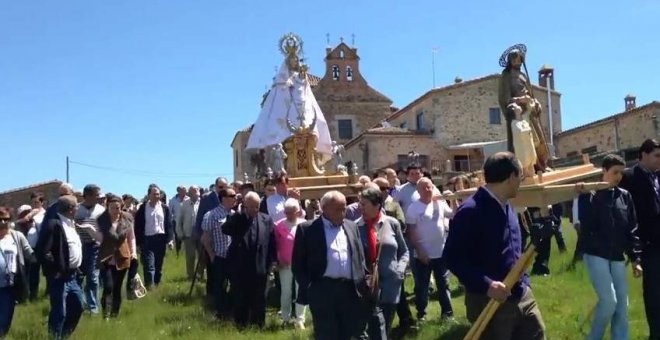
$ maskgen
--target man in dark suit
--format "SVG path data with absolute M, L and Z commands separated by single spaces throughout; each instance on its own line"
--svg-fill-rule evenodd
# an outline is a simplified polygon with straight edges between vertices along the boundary
M 36 254 L 39 261 L 42 265 L 47 282 L 47 290 L 50 297 L 50 309 L 48 321 L 49 334 L 55 339 L 60 339 L 70 336 L 77 326 L 83 311 L 83 293 L 78 280 L 78 269 L 82 262 L 82 244 L 76 229 L 76 225 L 73 219 L 77 209 L 77 202 L 74 195 L 62 195 L 55 204 L 57 210 L 55 217 L 51 218 L 43 227 L 36 247 Z
M 227 253 L 227 260 L 230 282 L 230 294 L 234 299 L 234 319 L 237 325 L 242 328 L 250 324 L 261 328 L 265 326 L 266 285 L 269 274 L 272 270 L 276 255 L 273 230 L 274 226 L 272 221 L 268 215 L 259 212 L 260 197 L 254 192 L 248 192 L 244 198 L 243 207 L 243 212 L 235 214 L 229 217 L 222 227 L 222 232 L 232 238 Z
M 213 280 L 214 276 L 212 272 L 211 260 L 208 255 L 203 249 L 201 242 L 201 238 L 203 233 L 202 228 L 203 217 L 208 212 L 218 207 L 220 203 L 219 193 L 227 188 L 228 182 L 225 178 L 221 177 L 216 178 L 213 190 L 202 196 L 198 209 L 195 225 L 193 229 L 192 238 L 198 250 L 198 261 L 201 261 L 202 268 L 206 267 L 207 276 L 206 289 L 207 297 L 212 297 L 214 290 L 214 285 Z
M 142 204 L 136 213 L 134 223 L 134 231 L 136 242 L 136 246 L 140 249 L 143 265 L 144 282 L 147 289 L 151 289 L 153 285 L 159 286 L 162 276 L 162 270 L 165 254 L 167 247 L 173 248 L 174 244 L 174 228 L 171 222 L 171 214 L 167 205 L 161 202 L 161 193 L 159 187 L 152 183 L 148 188 L 148 201 Z
M 643 292 L 647 321 L 650 329 L 650 340 L 660 340 L 660 288 L 660 238 L 660 186 L 658 175 L 660 168 L 660 141 L 653 139 L 648 139 L 642 143 L 639 152 L 639 162 L 634 167 L 625 170 L 620 186 L 631 193 L 634 203 L 637 216 L 642 246 Z
M 345 219 L 346 201 L 344 195 L 337 191 L 329 191 L 320 200 L 322 216 L 318 219 L 301 224 L 297 230 L 294 242 L 292 265 L 294 276 L 299 285 L 297 302 L 301 304 L 309 304 L 313 318 L 314 334 L 315 339 L 342 340 L 362 336 L 370 313 L 368 300 L 369 290 L 365 273 L 366 269 L 364 253 L 355 223 Z

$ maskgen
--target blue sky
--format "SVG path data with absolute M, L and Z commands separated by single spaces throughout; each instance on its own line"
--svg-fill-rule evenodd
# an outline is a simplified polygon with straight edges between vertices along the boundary
M 71 181 L 77 189 L 88 183 L 98 183 L 105 192 L 143 194 L 149 182 L 159 183 L 169 195 L 177 184 L 210 184 L 216 175 L 232 176 L 232 153 L 229 145 L 236 130 L 251 124 L 258 116 L 260 99 L 282 59 L 276 44 L 280 36 L 292 30 L 304 39 L 306 60 L 314 74 L 322 76 L 327 32 L 334 46 L 342 35 L 349 44 L 353 33 L 361 60 L 361 71 L 371 85 L 392 99 L 396 107 L 402 107 L 432 87 L 431 49 L 436 46 L 436 85 L 450 84 L 457 75 L 465 80 L 501 71 L 497 62 L 502 49 L 520 41 L 528 44 L 528 65 L 533 76 L 544 62 L 555 67 L 556 87 L 562 94 L 563 129 L 569 128 L 622 111 L 625 94 L 636 93 L 638 105 L 660 99 L 660 20 L 660 2 L 654 0 L 612 1 L 333 1 L 139 1 L 127 0 L 105 1 L 76 0 L 64 1 L 20 1 L 3 1 L 0 5 L 0 118 L 3 123 L 3 169 L 0 173 L 0 191 L 41 181 L 65 178 L 65 156 L 70 156 L 73 161 L 119 170 L 96 169 L 72 163 Z

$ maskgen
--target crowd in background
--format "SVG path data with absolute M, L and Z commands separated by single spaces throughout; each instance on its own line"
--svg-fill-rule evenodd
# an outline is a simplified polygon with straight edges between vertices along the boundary
M 123 291 L 133 300 L 160 286 L 168 247 L 185 257 L 185 276 L 191 281 L 206 282 L 206 301 L 219 319 L 233 321 L 238 328 L 265 326 L 267 291 L 278 290 L 281 326 L 304 330 L 309 323 L 305 316 L 309 307 L 315 339 L 398 338 L 424 326 L 432 283 L 438 296 L 442 324 L 454 320 L 449 283 L 450 272 L 457 277 L 465 294 L 467 317 L 473 323 L 490 298 L 503 302 L 483 336 L 495 339 L 544 339 L 546 328 L 525 274 L 510 288 L 501 282 L 522 253 L 526 243 L 533 242 L 539 251 L 531 271 L 532 275 L 549 275 L 550 246 L 553 236 L 561 252 L 566 251 L 561 229 L 562 205 L 515 210 L 510 204 L 524 179 L 517 159 L 511 153 L 498 153 L 487 158 L 484 167 L 485 184 L 470 198 L 446 200 L 451 191 L 437 187 L 418 164 L 411 163 L 405 170 L 383 169 L 372 176 L 360 176 L 361 189 L 357 197 L 346 197 L 338 191 L 329 191 L 317 200 L 303 199 L 299 190 L 290 186 L 286 173 L 278 173 L 264 183 L 261 195 L 256 192 L 253 184 L 216 179 L 206 192 L 198 186 L 179 186 L 170 201 L 156 184 L 150 184 L 141 203 L 129 195 L 103 194 L 96 184 L 85 185 L 80 202 L 67 182 L 59 188 L 60 198 L 46 206 L 42 193 L 33 193 L 31 201 L 14 211 L 0 206 L 0 338 L 9 332 L 15 304 L 38 299 L 39 283 L 44 275 L 50 303 L 47 332 L 56 340 L 72 334 L 85 310 L 109 320 L 120 315 Z M 660 146 L 656 140 L 646 140 L 639 149 L 639 162 L 627 170 L 621 156 L 607 155 L 602 162 L 603 178 L 611 187 L 591 193 L 580 189 L 570 214 L 579 238 L 573 262 L 583 261 L 599 301 L 595 307 L 588 339 L 602 339 L 609 323 L 612 339 L 628 339 L 626 254 L 635 277 L 643 277 L 644 300 L 651 339 L 660 339 L 660 184 Z M 414 317 L 403 281 L 411 274 L 414 282 Z M 537 240 L 528 230 L 549 229 L 548 236 Z M 398 318 L 398 328 L 392 329 L 395 314 Z

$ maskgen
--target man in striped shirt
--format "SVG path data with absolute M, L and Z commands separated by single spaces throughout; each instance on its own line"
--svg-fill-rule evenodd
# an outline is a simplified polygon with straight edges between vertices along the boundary
M 231 242 L 231 237 L 222 233 L 222 226 L 228 217 L 234 213 L 232 209 L 236 202 L 236 191 L 231 188 L 219 190 L 220 205 L 205 214 L 202 221 L 202 228 L 203 232 L 201 241 L 211 261 L 213 279 L 215 290 L 213 293 L 215 301 L 216 314 L 219 318 L 228 319 L 231 315 L 230 298 L 228 294 L 228 272 L 227 251 Z
M 86 278 L 86 282 L 83 291 L 87 309 L 93 314 L 98 314 L 98 306 L 97 302 L 98 290 L 99 272 L 96 266 L 99 249 L 99 245 L 93 236 L 98 228 L 97 219 L 106 209 L 98 203 L 100 188 L 94 184 L 87 184 L 83 190 L 83 202 L 79 204 L 75 217 L 75 224 L 82 243 L 83 255 L 83 260 L 81 269 Z

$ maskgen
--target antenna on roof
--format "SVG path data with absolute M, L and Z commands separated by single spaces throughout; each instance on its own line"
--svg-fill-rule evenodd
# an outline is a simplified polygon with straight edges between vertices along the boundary
M 435 60 L 435 56 L 438 51 L 438 49 L 437 47 L 433 47 L 432 50 L 432 88 L 436 88 L 436 83 Z
M 352 46 L 355 47 L 355 34 L 351 34 L 352 40 Z
M 326 33 L 326 38 L 327 46 L 330 46 L 330 34 L 328 33 Z

